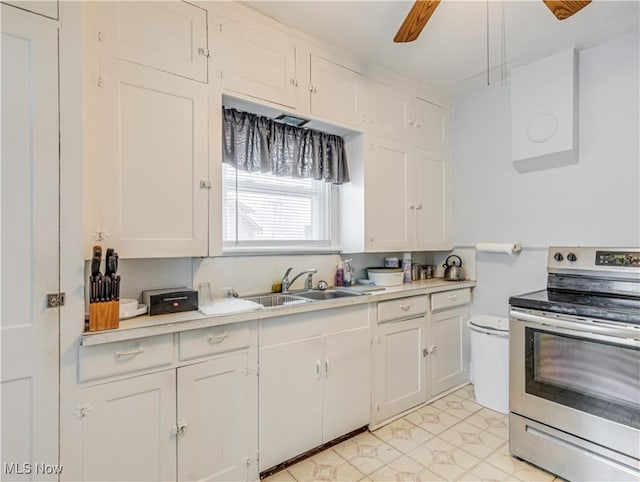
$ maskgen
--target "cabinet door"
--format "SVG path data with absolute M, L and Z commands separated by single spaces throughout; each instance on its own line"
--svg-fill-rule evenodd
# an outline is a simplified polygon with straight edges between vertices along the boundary
M 57 293 L 59 289 L 59 200 L 58 51 L 58 31 L 56 22 L 6 5 L 1 5 L 1 59 L 1 207 L 2 211 L 1 256 L 2 275 L 0 328 L 1 382 L 1 442 L 4 473 L 0 478 L 12 478 L 11 463 L 22 468 L 23 463 L 55 463 L 58 457 L 59 350 L 58 346 L 60 310 L 45 308 L 46 293 Z M 33 480 L 39 480 L 47 476 L 33 473 Z
M 178 369 L 178 405 L 177 418 L 178 426 L 186 426 L 185 432 L 178 436 L 178 480 L 210 480 L 214 481 L 243 480 L 254 480 L 258 477 L 256 459 L 257 447 L 257 369 L 249 370 L 248 350 L 229 354 L 217 359 L 184 367 Z M 253 471 L 250 477 L 248 470 Z
M 407 129 L 408 101 L 401 91 L 382 84 L 378 84 L 375 89 L 375 94 L 376 114 L 374 123 L 376 135 L 400 141 L 407 141 Z
M 266 347 L 260 350 L 259 423 L 260 471 L 264 470 L 317 446 L 322 443 L 323 386 L 323 338 L 318 337 L 301 341 Z
M 82 389 L 85 415 L 82 419 L 83 429 L 83 480 L 118 481 L 122 480 L 159 481 L 176 480 L 176 439 L 174 433 L 176 426 L 176 390 L 175 369 Z
M 206 10 L 185 2 L 162 2 L 125 1 L 113 2 L 97 2 L 92 8 L 95 9 L 97 32 L 105 54 L 203 82 L 207 82 L 207 14 Z
M 370 330 L 368 327 L 352 331 L 330 335 L 325 338 L 325 357 L 323 361 L 324 384 L 323 442 L 327 442 L 358 428 L 368 424 L 370 411 Z
M 200 182 L 208 178 L 207 131 L 207 85 L 124 61 L 105 61 L 100 85 L 90 86 L 87 102 L 97 102 L 101 123 L 96 135 L 87 141 L 87 196 L 99 198 L 101 219 L 85 219 L 87 255 L 97 239 L 93 236 L 96 231 L 105 233 L 106 241 L 123 258 L 206 256 L 208 247 L 208 190 Z M 93 117 L 86 122 L 100 122 Z
M 412 138 L 415 145 L 428 151 L 431 156 L 435 156 L 439 158 L 448 158 L 446 133 L 447 110 L 442 107 L 420 98 L 414 98 L 411 104 L 410 118 L 408 122 L 409 126 L 412 130 Z
M 366 193 L 365 199 L 366 213 L 365 222 L 367 251 L 397 251 L 410 249 L 413 238 L 414 219 L 412 206 L 416 207 L 409 199 L 410 191 L 409 154 L 405 143 L 383 140 L 379 140 L 375 147 L 375 154 L 367 166 L 365 183 Z
M 361 108 L 361 100 L 363 80 L 362 75 L 341 65 L 335 63 L 322 57 L 311 54 L 311 113 L 316 116 L 340 124 L 355 126 L 361 124 L 359 116 Z
M 412 166 L 412 178 L 414 194 L 410 198 L 415 199 L 416 243 L 417 249 L 422 250 L 434 249 L 441 250 L 453 249 L 452 224 L 452 206 L 451 167 L 450 163 L 433 157 L 426 151 L 420 148 L 416 148 Z
M 455 309 L 433 314 L 431 321 L 431 339 L 433 344 L 429 347 L 431 367 L 431 387 L 432 397 L 468 380 L 468 364 L 466 360 L 468 349 L 468 331 L 466 324 L 468 313 L 466 309 Z
M 374 378 L 372 423 L 378 423 L 401 412 L 426 401 L 427 397 L 427 362 L 424 349 L 426 345 L 426 323 L 425 316 L 413 319 L 386 323 L 378 325 L 375 334 L 373 346 L 373 371 L 376 375 Z
M 224 18 L 219 23 L 220 43 L 216 48 L 221 64 L 221 82 L 225 91 L 236 92 L 286 106 L 295 108 L 298 81 L 296 77 L 295 48 L 290 37 L 245 23 L 240 23 Z

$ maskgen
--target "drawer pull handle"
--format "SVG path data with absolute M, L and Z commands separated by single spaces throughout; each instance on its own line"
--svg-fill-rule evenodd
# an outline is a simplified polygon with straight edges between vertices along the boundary
M 220 343 L 230 336 L 227 332 L 223 334 L 219 335 L 210 335 L 206 338 L 210 344 L 216 344 Z
M 401 305 L 400 304 L 400 308 L 404 311 L 406 312 L 407 311 L 411 308 L 411 304 L 410 303 L 406 303 Z
M 116 358 L 131 357 L 133 357 L 143 353 L 145 351 L 143 347 L 139 347 L 139 348 L 133 350 L 125 351 L 120 351 L 116 352 Z
M 457 299 L 457 294 L 450 294 L 448 297 L 449 300 L 452 301 L 456 301 Z

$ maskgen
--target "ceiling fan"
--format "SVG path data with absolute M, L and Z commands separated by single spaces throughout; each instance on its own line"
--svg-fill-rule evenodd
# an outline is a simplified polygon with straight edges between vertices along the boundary
M 417 0 L 414 4 L 395 36 L 393 41 L 398 43 L 409 42 L 416 40 L 438 6 L 441 0 Z M 565 1 L 543 0 L 545 4 L 558 20 L 565 20 L 589 4 L 592 0 L 576 1 Z

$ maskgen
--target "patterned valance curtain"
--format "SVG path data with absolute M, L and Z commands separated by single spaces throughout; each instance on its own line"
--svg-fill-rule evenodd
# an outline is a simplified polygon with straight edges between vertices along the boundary
M 269 118 L 228 108 L 223 108 L 223 162 L 241 170 L 268 173 L 280 176 L 303 178 L 312 178 L 336 184 L 349 183 L 349 176 L 344 141 L 341 137 L 315 130 L 293 126 L 277 122 Z

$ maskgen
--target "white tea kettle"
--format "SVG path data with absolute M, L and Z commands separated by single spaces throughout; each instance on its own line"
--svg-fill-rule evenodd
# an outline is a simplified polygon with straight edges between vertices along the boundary
M 466 274 L 462 266 L 462 260 L 459 256 L 455 255 L 451 255 L 446 258 L 443 268 L 445 268 L 444 277 L 445 280 L 454 281 L 461 281 L 466 279 Z M 455 260 L 448 261 L 453 258 L 457 258 L 459 264 L 455 264 Z

